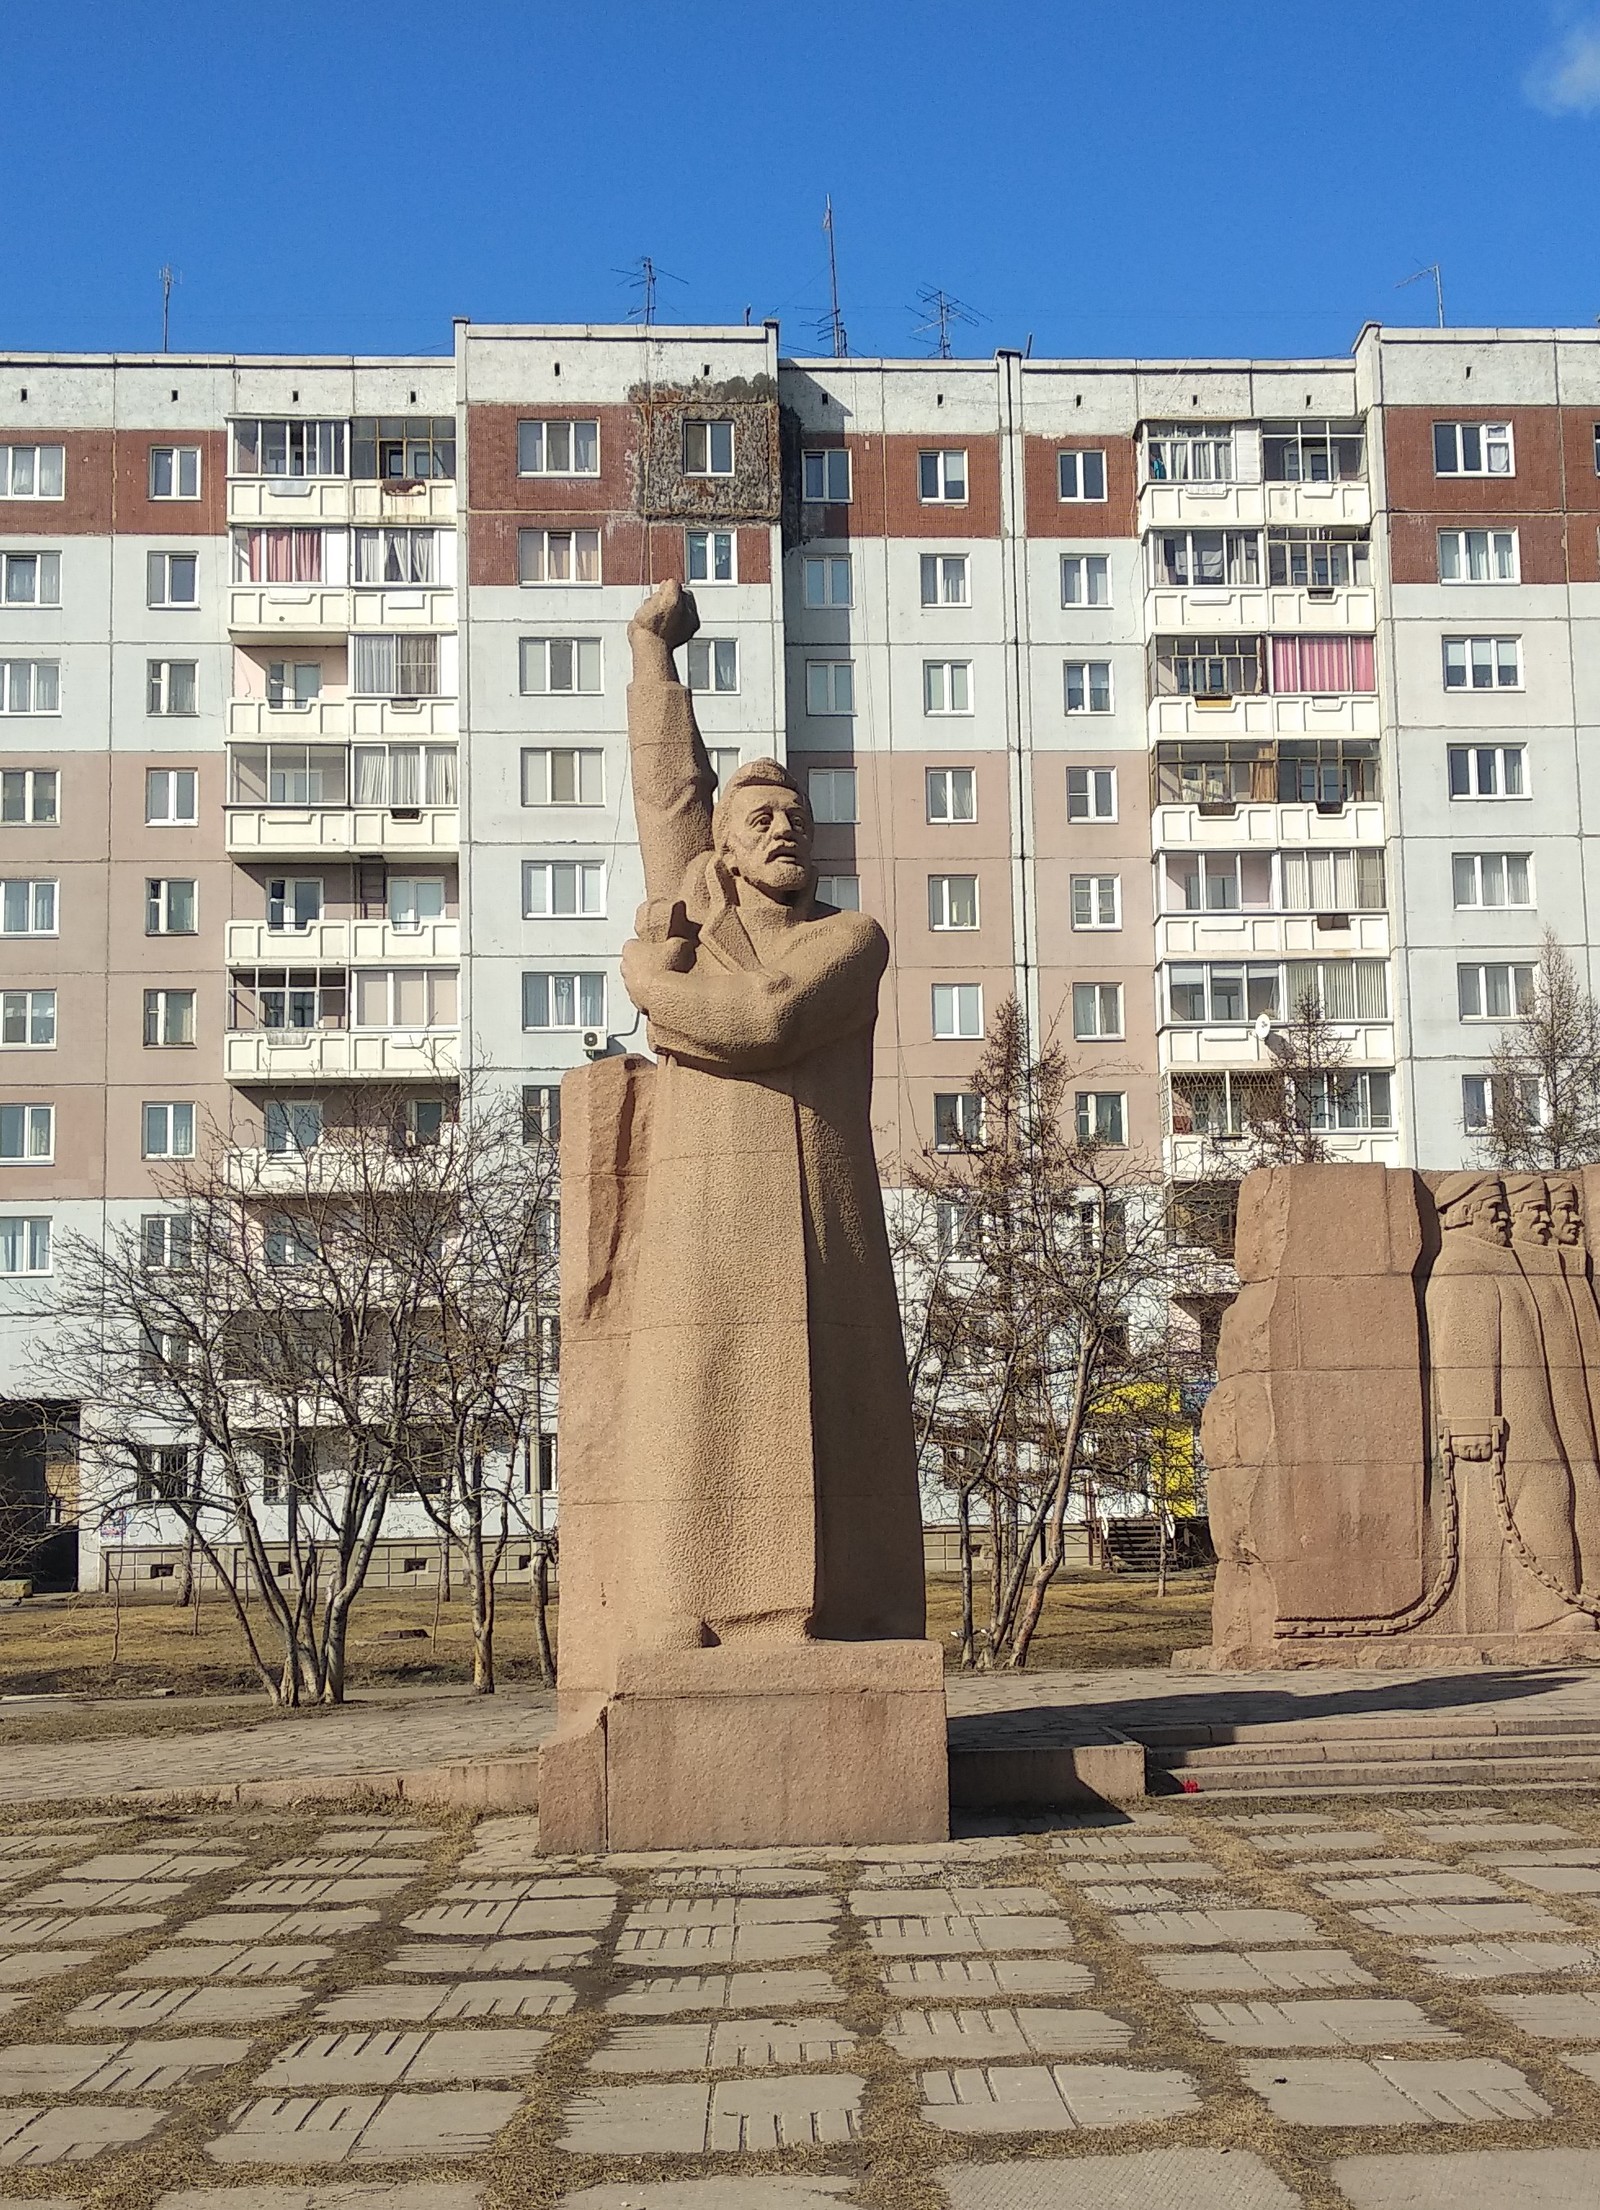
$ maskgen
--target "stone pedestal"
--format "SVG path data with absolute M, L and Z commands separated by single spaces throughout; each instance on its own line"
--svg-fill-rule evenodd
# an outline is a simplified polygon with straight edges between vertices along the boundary
M 563 1700 L 560 1723 L 540 1756 L 540 1848 L 545 1854 L 671 1848 L 908 1843 L 946 1839 L 949 1831 L 949 1788 L 942 1655 L 934 1642 L 908 1640 L 734 1645 L 682 1651 L 622 1652 L 612 1693 Z

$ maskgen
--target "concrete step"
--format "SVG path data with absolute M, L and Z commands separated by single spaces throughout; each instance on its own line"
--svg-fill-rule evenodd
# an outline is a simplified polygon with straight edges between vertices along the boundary
M 1512 1708 L 1474 1708 L 1461 1711 L 1397 1711 L 1381 1713 L 1328 1714 L 1314 1718 L 1274 1721 L 1180 1719 L 1167 1724 L 1141 1724 L 1138 1735 L 1152 1750 L 1265 1743 L 1278 1744 L 1325 1740 L 1363 1743 L 1378 1740 L 1410 1740 L 1448 1736 L 1477 1739 L 1537 1736 L 1600 1735 L 1593 1713 L 1531 1714 Z
M 1196 1769 L 1157 1767 L 1150 1772 L 1151 1793 L 1226 1793 L 1271 1796 L 1287 1793 L 1330 1794 L 1455 1787 L 1506 1788 L 1561 1784 L 1590 1790 L 1600 1784 L 1600 1751 L 1576 1755 L 1552 1755 L 1503 1759 L 1490 1754 L 1463 1758 L 1444 1756 L 1378 1760 L 1344 1757 L 1267 1763 L 1215 1762 Z
M 1488 1761 L 1520 1764 L 1554 1756 L 1600 1758 L 1600 1733 L 1591 1728 L 1586 1731 L 1463 1735 L 1380 1734 L 1362 1738 L 1328 1737 L 1299 1738 L 1291 1745 L 1248 1737 L 1228 1744 L 1197 1744 L 1181 1747 L 1147 1747 L 1149 1764 L 1156 1769 L 1189 1772 L 1211 1768 L 1282 1767 L 1287 1763 L 1361 1762 L 1365 1764 L 1414 1763 L 1426 1760 Z

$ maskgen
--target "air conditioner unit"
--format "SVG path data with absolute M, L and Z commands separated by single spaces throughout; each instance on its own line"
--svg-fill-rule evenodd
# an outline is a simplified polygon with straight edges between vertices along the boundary
M 604 1032 L 589 1028 L 582 1033 L 582 1046 L 587 1057 L 592 1061 L 606 1054 L 606 1040 Z

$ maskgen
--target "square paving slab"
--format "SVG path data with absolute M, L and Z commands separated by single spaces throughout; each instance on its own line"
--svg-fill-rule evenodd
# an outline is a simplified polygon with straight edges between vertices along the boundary
M 0 2096 L 126 2095 L 169 2092 L 193 2079 L 242 2061 L 248 2055 L 249 2039 L 228 2037 L 192 2037 L 95 2045 L 63 2043 L 15 2044 L 0 2048 Z
M 162 1913 L 141 1911 L 84 1915 L 53 1913 L 20 1913 L 0 1917 L 0 1950 L 28 1947 L 61 1947 L 103 1944 L 160 1928 L 165 1921 Z
M 214 1942 L 232 1944 L 245 1942 L 257 1944 L 320 1941 L 351 1933 L 379 1923 L 382 1913 L 368 1906 L 335 1909 L 274 1912 L 222 1909 L 189 1922 L 174 1930 L 174 1939 L 190 1943 Z
M 116 1988 L 87 1998 L 66 2015 L 65 2025 L 76 2030 L 123 2031 L 176 2026 L 227 2026 L 268 2023 L 289 2015 L 308 1998 L 310 1990 L 300 1985 L 255 1985 L 204 1984 L 189 1986 Z
M 883 1983 L 890 1995 L 900 2000 L 940 1998 L 984 2002 L 992 1998 L 1074 1995 L 1085 1992 L 1094 1984 L 1088 1967 L 1059 1956 L 1028 1958 L 922 1958 L 891 1962 L 884 1971 Z
M 1092 2065 L 1019 2065 L 927 2072 L 922 2075 L 923 2119 L 943 2131 L 971 2134 L 1066 2131 L 1082 2127 L 1117 2126 L 1189 2115 L 1201 2107 L 1191 2079 L 1181 2072 Z
M 1502 1940 L 1429 1944 L 1412 1948 L 1409 1953 L 1427 1970 L 1449 1980 L 1471 1981 L 1563 1973 L 1600 1967 L 1600 1947 L 1579 1942 Z
M 1458 2040 L 1452 2028 L 1433 2022 L 1411 2001 L 1386 1998 L 1329 1999 L 1188 2005 L 1189 2012 L 1200 2032 L 1223 2045 L 1244 2049 L 1287 2049 L 1299 2047 L 1378 2047 Z
M 1125 2021 L 1095 2009 L 1014 2006 L 900 2012 L 883 2036 L 907 2062 L 964 2064 L 1033 2056 L 1064 2057 L 1120 2053 L 1132 2044 L 1133 2030 Z
M 773 2007 L 832 2005 L 842 2000 L 842 1991 L 830 1975 L 817 1969 L 778 1969 L 762 1971 L 680 1975 L 636 1981 L 607 2000 L 606 2011 L 621 2016 L 662 2017 L 702 2010 L 757 2010 Z
M 0 2107 L 0 2169 L 44 2167 L 57 2164 L 87 2162 L 105 2153 L 143 2140 L 166 2122 L 167 2112 L 156 2109 L 85 2105 L 44 2108 L 15 2105 Z
M 483 2185 L 424 2182 L 326 2182 L 312 2186 L 269 2183 L 232 2188 L 212 2187 L 166 2193 L 158 2198 L 153 2210 L 482 2210 Z
M 1517 1994 L 1482 1994 L 1478 1999 L 1484 2006 L 1521 2031 L 1535 2038 L 1577 2041 L 1600 2041 L 1600 1992 L 1564 1991 Z
M 1145 1960 L 1145 1968 L 1166 1987 L 1184 1994 L 1221 1993 L 1264 1994 L 1376 1985 L 1375 1978 L 1344 1951 L 1335 1949 L 1246 1952 L 1222 1950 L 1156 1954 Z
M 1075 1938 L 1069 1924 L 1059 1917 L 1008 1915 L 975 1918 L 965 1915 L 866 1918 L 862 1922 L 869 1946 L 876 1955 L 887 1957 L 954 1955 L 1071 1948 Z
M 1496 2058 L 1457 2057 L 1428 2060 L 1285 2059 L 1247 2060 L 1240 2067 L 1245 2084 L 1261 2096 L 1276 2117 L 1290 2124 L 1327 2127 L 1487 2123 L 1548 2118 L 1553 2113 L 1518 2070 Z
M 1426 2155 L 1366 2156 L 1340 2160 L 1332 2168 L 1332 2180 L 1353 2210 L 1588 2210 L 1595 2199 L 1595 2153 L 1593 2148 L 1551 2148 L 1522 2150 L 1506 2149 Z
M 813 2074 L 802 2077 L 716 2083 L 641 2084 L 593 2089 L 573 2099 L 558 2146 L 571 2153 L 623 2155 L 717 2151 L 745 2152 L 848 2142 L 856 2137 L 863 2081 L 853 2074 Z
M 94 1949 L 64 1950 L 53 1949 L 28 1949 L 0 1954 L 0 1988 L 24 1988 L 95 1962 L 98 1954 Z
M 462 2030 L 378 2031 L 313 2034 L 287 2046 L 254 2083 L 265 2091 L 442 2085 L 516 2079 L 529 2075 L 552 2035 L 537 2029 L 470 2028 Z
M 1096 2155 L 1066 2160 L 1034 2159 L 1016 2163 L 964 2163 L 935 2174 L 952 2210 L 1299 2210 L 1301 2198 L 1249 2151 L 1171 2147 L 1115 2156 Z M 1458 2200 L 1447 2210 L 1465 2210 Z
M 463 1977 L 502 1977 L 565 1971 L 588 1964 L 597 1946 L 595 1939 L 573 1936 L 538 1939 L 508 1939 L 479 1943 L 416 1941 L 402 1945 L 385 1966 L 385 1970 L 409 1975 Z
M 647 2075 L 678 2072 L 766 2070 L 847 2060 L 855 2051 L 857 2035 L 837 2020 L 827 2016 L 799 2021 L 759 2019 L 711 2024 L 651 2024 L 615 2028 L 604 2047 L 589 2058 L 588 2069 L 595 2073 Z
M 238 2109 L 227 2131 L 207 2144 L 206 2155 L 223 2164 L 265 2163 L 294 2167 L 398 2163 L 482 2155 L 515 2114 L 521 2096 L 515 2091 L 441 2089 L 429 2092 L 260 2098 Z
M 1538 1905 L 1516 1902 L 1463 1902 L 1457 1903 L 1400 1903 L 1353 1910 L 1353 1917 L 1376 1931 L 1395 1934 L 1464 1936 L 1571 1931 L 1571 1923 Z
M 348 1989 L 319 2005 L 315 2015 L 319 2021 L 334 2023 L 372 2021 L 436 2022 L 469 2018 L 541 2018 L 570 2014 L 576 2000 L 573 1988 L 558 1980 L 504 1979 L 460 1982 L 445 1988 L 427 1985 L 379 1984 Z
M 1486 1819 L 1421 1825 L 1417 1829 L 1424 1839 L 1441 1843 L 1496 1843 L 1572 1841 L 1576 1839 L 1571 1830 L 1554 1823 L 1491 1819 Z
M 1225 1908 L 1212 1910 L 1152 1911 L 1112 1917 L 1112 1929 L 1125 1941 L 1142 1946 L 1229 1945 L 1237 1943 L 1285 1943 L 1317 1941 L 1320 1931 L 1314 1919 L 1302 1913 L 1283 1909 Z
M 1422 1901 L 1462 1902 L 1507 1900 L 1504 1887 L 1482 1876 L 1462 1871 L 1442 1869 L 1420 1872 L 1398 1872 L 1343 1878 L 1318 1878 L 1311 1883 L 1315 1890 L 1330 1900 L 1347 1904 Z

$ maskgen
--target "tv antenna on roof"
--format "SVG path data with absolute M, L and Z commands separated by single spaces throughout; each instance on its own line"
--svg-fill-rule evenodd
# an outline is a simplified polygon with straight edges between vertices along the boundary
M 628 319 L 641 321 L 646 330 L 654 324 L 658 280 L 664 278 L 683 285 L 687 281 L 659 266 L 651 256 L 645 255 L 626 269 L 616 271 L 639 296 L 638 303 L 628 311 Z
M 913 337 L 933 337 L 936 358 L 951 359 L 953 353 L 951 333 L 954 325 L 963 324 L 975 327 L 978 322 L 987 318 L 938 287 L 924 286 L 917 293 L 917 306 L 926 317 L 913 330 Z
M 828 239 L 828 251 L 831 307 L 829 314 L 821 319 L 818 325 L 819 338 L 828 345 L 834 357 L 843 359 L 848 353 L 848 341 L 839 301 L 834 220 L 830 194 L 826 197 L 822 228 Z
M 1446 325 L 1445 307 L 1442 285 L 1442 272 L 1440 264 L 1436 262 L 1422 267 L 1395 285 L 1396 289 L 1403 288 L 1426 277 L 1432 276 L 1436 295 L 1437 319 L 1438 326 L 1442 328 Z
M 163 265 L 158 273 L 162 291 L 162 353 L 169 351 L 170 311 L 170 300 L 173 287 L 179 277 L 170 265 Z

